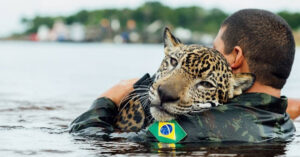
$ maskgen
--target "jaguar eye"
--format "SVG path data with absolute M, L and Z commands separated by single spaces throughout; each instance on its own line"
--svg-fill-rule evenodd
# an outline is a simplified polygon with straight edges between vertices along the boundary
M 174 58 L 171 57 L 170 60 L 170 64 L 174 67 L 178 65 L 178 61 Z
M 207 81 L 202 81 L 200 82 L 196 85 L 198 89 L 199 86 L 202 86 L 206 88 L 213 88 L 214 86 L 214 85 Z

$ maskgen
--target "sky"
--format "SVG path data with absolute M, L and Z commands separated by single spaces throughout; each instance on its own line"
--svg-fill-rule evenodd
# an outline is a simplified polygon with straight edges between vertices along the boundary
M 100 9 L 107 8 L 136 8 L 144 3 L 148 1 L 154 1 L 152 0 L 0 0 L 0 37 L 7 36 L 15 32 L 22 32 L 24 29 L 23 25 L 21 25 L 20 21 L 22 17 L 32 18 L 37 15 L 53 16 L 62 15 L 69 15 L 77 12 L 83 9 L 90 10 Z M 231 13 L 244 8 L 256 8 L 265 9 L 274 12 L 285 10 L 292 12 L 300 12 L 300 0 L 160 0 L 160 2 L 173 8 L 185 6 L 200 6 L 206 9 L 216 8 L 220 8 L 226 12 Z

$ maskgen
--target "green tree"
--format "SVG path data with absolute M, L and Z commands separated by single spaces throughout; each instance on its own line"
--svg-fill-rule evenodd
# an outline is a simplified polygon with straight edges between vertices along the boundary
M 24 32 L 27 34 L 29 34 L 37 32 L 38 29 L 40 25 L 45 25 L 49 27 L 49 28 L 53 26 L 54 22 L 54 18 L 50 17 L 44 17 L 36 16 L 35 18 L 31 20 L 24 18 L 23 17 L 22 22 L 26 24 L 29 28 Z
M 286 20 L 291 27 L 291 28 L 295 30 L 300 28 L 300 13 L 292 13 L 285 11 L 281 11 L 283 12 L 279 12 L 278 15 L 279 15 Z

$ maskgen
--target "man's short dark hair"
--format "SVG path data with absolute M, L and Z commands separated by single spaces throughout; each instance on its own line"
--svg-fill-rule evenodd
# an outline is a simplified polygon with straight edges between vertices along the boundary
M 291 29 L 285 20 L 279 16 L 268 11 L 256 9 L 244 9 L 233 14 L 224 21 L 222 25 L 225 29 L 225 30 L 221 38 L 224 42 L 225 46 L 225 53 L 227 54 L 232 52 L 234 46 L 240 46 L 243 51 L 251 72 L 256 75 L 256 80 L 261 83 L 277 89 L 282 89 L 290 73 L 294 58 L 295 50 L 295 41 Z

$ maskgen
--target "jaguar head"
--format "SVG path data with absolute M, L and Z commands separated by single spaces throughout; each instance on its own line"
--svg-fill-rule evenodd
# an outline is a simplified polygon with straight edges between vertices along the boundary
M 231 69 L 226 60 L 217 50 L 199 45 L 184 45 L 172 34 L 167 27 L 164 32 L 164 50 L 165 56 L 158 70 L 154 81 L 149 91 L 149 99 L 151 103 L 150 107 L 150 111 L 155 120 L 162 121 L 168 121 L 176 118 L 177 115 L 182 115 L 194 112 L 199 112 L 226 102 L 231 98 L 242 93 L 251 87 L 255 80 L 254 74 L 247 73 L 233 74 Z

